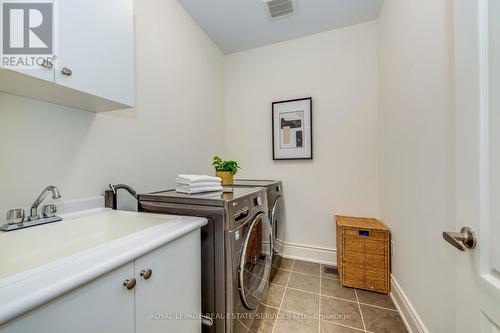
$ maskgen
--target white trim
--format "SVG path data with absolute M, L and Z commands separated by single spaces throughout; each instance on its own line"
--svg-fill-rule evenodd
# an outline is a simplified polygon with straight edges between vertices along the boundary
M 333 249 L 306 245 L 291 243 L 283 243 L 283 248 L 281 252 L 281 255 L 286 258 L 306 261 L 336 266 L 337 261 L 336 256 L 336 249 Z
M 392 300 L 400 314 L 405 325 L 410 333 L 429 333 L 422 320 L 411 303 L 403 290 L 392 274 L 391 276 L 391 291 L 390 295 Z
M 489 199 L 490 191 L 489 187 L 490 145 L 490 135 L 489 131 L 490 121 L 490 80 L 489 39 L 490 35 L 489 30 L 489 0 L 479 0 L 479 87 L 480 91 L 479 96 L 479 119 L 480 123 L 479 142 L 479 160 L 480 176 L 479 187 L 480 213 L 479 211 L 480 232 L 485 235 L 489 235 Z M 483 237 L 481 240 L 482 244 L 480 250 L 480 274 L 491 273 L 490 251 L 491 247 L 489 237 Z

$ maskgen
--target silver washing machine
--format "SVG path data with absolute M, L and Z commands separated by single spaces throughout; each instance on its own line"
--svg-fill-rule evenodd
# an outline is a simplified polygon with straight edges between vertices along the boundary
M 257 187 L 225 188 L 225 193 L 209 193 L 189 195 L 177 193 L 173 190 L 138 195 L 139 211 L 144 212 L 205 217 L 210 222 L 201 230 L 202 236 L 202 313 L 213 318 L 213 326 L 203 326 L 203 332 L 226 333 L 242 333 L 247 331 L 251 322 L 251 316 L 267 294 L 272 268 L 272 228 L 269 216 L 266 189 Z
M 235 179 L 233 186 L 236 187 L 262 187 L 266 188 L 269 216 L 271 221 L 273 233 L 273 253 L 276 255 L 280 255 L 284 245 L 284 240 L 286 225 L 284 211 L 284 202 L 282 182 L 278 180 L 263 180 L 241 179 Z

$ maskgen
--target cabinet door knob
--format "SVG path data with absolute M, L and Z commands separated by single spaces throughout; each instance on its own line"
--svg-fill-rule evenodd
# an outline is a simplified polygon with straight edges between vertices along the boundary
M 145 270 L 141 270 L 140 275 L 142 277 L 146 280 L 150 278 L 152 274 L 152 270 L 151 269 L 147 269 Z
M 48 61 L 47 59 L 43 59 L 43 60 L 40 64 L 40 66 L 46 69 L 51 69 L 53 68 L 53 64 L 52 61 Z
M 70 68 L 64 67 L 61 70 L 61 74 L 65 76 L 71 76 L 72 74 L 72 70 L 68 69 Z
M 135 287 L 136 283 L 136 279 L 134 278 L 130 278 L 132 279 L 127 279 L 123 282 L 123 286 L 127 288 L 128 290 L 132 290 Z

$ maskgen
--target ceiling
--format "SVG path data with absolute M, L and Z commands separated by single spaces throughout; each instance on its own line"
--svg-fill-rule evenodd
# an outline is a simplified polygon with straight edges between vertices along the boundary
M 295 0 L 296 6 L 296 13 L 292 16 L 274 20 L 270 20 L 263 0 L 177 0 L 219 47 L 226 54 L 275 43 L 316 33 L 356 24 L 376 19 L 384 0 Z

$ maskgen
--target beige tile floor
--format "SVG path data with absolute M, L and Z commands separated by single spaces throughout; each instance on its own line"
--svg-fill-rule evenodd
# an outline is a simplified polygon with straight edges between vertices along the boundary
M 291 332 L 310 333 L 354 333 L 358 332 L 389 333 L 407 333 L 406 328 L 389 296 L 371 292 L 349 288 L 341 287 L 336 274 L 328 271 L 324 265 L 301 261 L 282 258 L 280 264 L 276 261 L 274 267 L 274 276 L 267 297 L 260 305 L 252 319 L 247 324 L 248 332 L 259 333 L 286 333 Z

